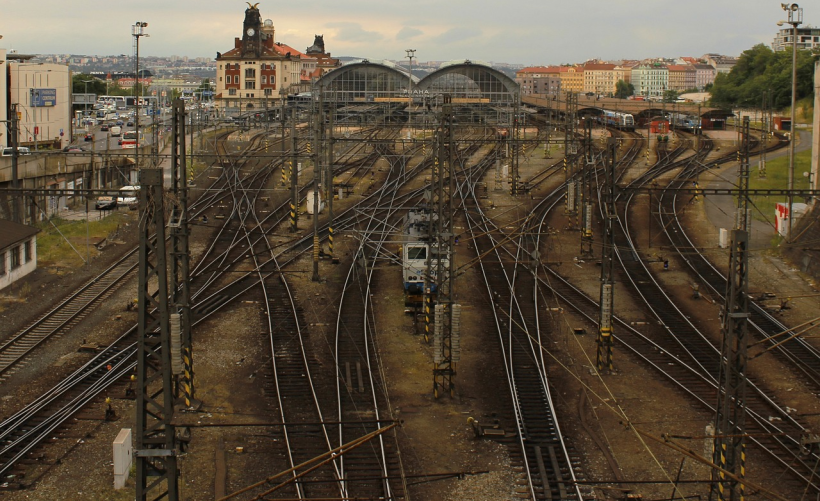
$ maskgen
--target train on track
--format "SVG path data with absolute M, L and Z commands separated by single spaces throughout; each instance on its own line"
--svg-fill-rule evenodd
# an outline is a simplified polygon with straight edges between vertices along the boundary
M 702 129 L 701 118 L 681 113 L 671 113 L 669 116 L 674 128 L 688 131 L 698 135 Z
M 634 130 L 635 126 L 635 121 L 632 114 L 609 110 L 602 110 L 602 114 L 597 119 L 599 122 L 612 127 L 616 127 L 621 130 Z
M 405 296 L 405 304 L 409 306 L 421 304 L 423 300 L 425 280 L 427 276 L 427 284 L 430 293 L 435 293 L 437 289 L 436 271 L 440 260 L 435 245 L 431 245 L 429 229 L 431 222 L 431 213 L 428 208 L 411 208 L 403 220 L 402 227 L 403 242 L 401 255 L 402 259 L 402 273 Z M 445 257 L 442 263 L 445 269 L 449 267 L 449 260 Z M 428 265 L 430 270 L 428 276 Z

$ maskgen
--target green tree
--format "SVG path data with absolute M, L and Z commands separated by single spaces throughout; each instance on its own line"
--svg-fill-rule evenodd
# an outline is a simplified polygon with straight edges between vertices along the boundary
M 791 97 L 792 50 L 774 52 L 765 44 L 759 44 L 743 52 L 729 74 L 718 74 L 711 90 L 711 104 L 719 106 L 760 106 L 764 93 L 769 92 L 770 101 L 775 108 L 782 108 L 789 105 Z M 813 51 L 801 50 L 797 54 L 797 99 L 813 95 Z M 814 54 L 820 52 L 815 49 Z
M 72 76 L 72 93 L 81 94 L 86 92 L 104 96 L 106 92 L 106 86 L 105 82 L 88 74 L 80 73 Z
M 616 88 L 615 97 L 623 99 L 634 94 L 634 86 L 630 83 L 628 83 L 623 80 L 619 80 L 616 84 Z
M 673 102 L 677 100 L 679 94 L 678 91 L 674 90 L 665 90 L 663 96 L 663 101 L 666 102 Z

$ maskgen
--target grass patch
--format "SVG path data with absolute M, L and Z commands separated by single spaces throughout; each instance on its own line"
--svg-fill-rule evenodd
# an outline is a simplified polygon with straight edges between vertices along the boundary
M 39 265 L 71 268 L 84 265 L 87 253 L 93 259 L 100 254 L 94 245 L 101 240 L 107 238 L 119 228 L 133 221 L 130 213 L 126 210 L 112 212 L 102 220 L 86 222 L 85 220 L 68 220 L 58 217 L 54 217 L 49 221 L 38 223 L 37 227 L 42 230 L 37 237 L 37 255 Z
M 751 172 L 749 184 L 750 189 L 788 189 L 788 182 L 789 160 L 787 155 L 766 161 L 766 179 L 761 178 L 758 169 L 758 161 L 752 159 L 750 168 Z M 787 196 L 774 195 L 776 196 L 754 196 L 750 198 L 753 203 L 752 212 L 755 219 L 762 221 L 774 221 L 775 207 L 777 203 L 789 201 Z M 803 176 L 803 172 L 810 172 L 811 156 L 811 150 L 795 153 L 794 189 L 807 189 L 809 185 L 808 178 Z M 794 202 L 804 202 L 803 197 L 795 197 Z

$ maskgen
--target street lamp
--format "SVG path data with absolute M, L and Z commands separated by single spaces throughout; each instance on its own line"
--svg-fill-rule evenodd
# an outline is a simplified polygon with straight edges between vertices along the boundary
M 150 36 L 143 31 L 148 26 L 148 22 L 141 22 L 137 21 L 132 27 L 132 35 L 135 40 L 135 78 L 134 89 L 135 111 L 135 128 L 136 136 L 135 159 L 135 167 L 139 170 L 139 152 L 141 145 L 141 139 L 139 127 L 140 109 L 138 86 L 139 84 L 139 37 Z
M 83 115 L 85 118 L 88 114 L 88 110 L 87 89 L 87 84 L 93 82 L 93 79 L 89 80 L 82 80 L 79 82 L 84 83 L 84 111 Z M 83 123 L 85 126 L 85 120 L 84 118 Z
M 789 157 L 788 184 L 789 195 L 788 196 L 788 240 L 791 240 L 792 235 L 793 215 L 793 196 L 792 191 L 794 187 L 794 159 L 796 119 L 796 74 L 797 64 L 796 60 L 797 48 L 797 33 L 798 27 L 802 22 L 803 9 L 799 7 L 796 3 L 789 4 L 781 3 L 782 9 L 788 13 L 788 21 L 779 21 L 776 25 L 791 24 L 793 29 L 792 34 L 792 78 L 791 101 L 790 128 Z
M 406 49 L 406 54 L 409 60 L 409 68 L 408 75 L 409 73 L 408 96 L 408 107 L 412 102 L 412 93 L 411 95 L 412 87 L 412 60 L 416 51 L 415 49 Z

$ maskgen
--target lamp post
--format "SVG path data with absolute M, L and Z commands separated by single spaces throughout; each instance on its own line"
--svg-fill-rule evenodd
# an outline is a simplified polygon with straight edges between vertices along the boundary
M 412 93 L 411 95 L 412 87 L 412 60 L 416 51 L 415 49 L 406 49 L 406 55 L 409 60 L 409 69 L 408 74 L 409 78 L 408 89 L 408 107 L 412 102 Z
M 788 186 L 789 193 L 788 198 L 788 228 L 787 232 L 789 242 L 792 237 L 793 215 L 793 196 L 792 191 L 794 188 L 794 152 L 795 144 L 796 112 L 795 107 L 796 103 L 797 37 L 798 26 L 802 24 L 803 10 L 795 3 L 790 4 L 782 3 L 781 8 L 788 13 L 788 21 L 779 21 L 777 25 L 789 24 L 792 25 L 792 78 L 791 101 L 789 155 Z
M 132 27 L 132 35 L 135 40 L 135 78 L 134 89 L 135 111 L 135 128 L 136 136 L 135 159 L 135 167 L 139 170 L 139 152 L 141 145 L 141 139 L 139 127 L 140 111 L 139 93 L 138 89 L 139 85 L 139 37 L 150 36 L 143 31 L 148 26 L 148 22 L 141 22 L 137 21 Z
M 85 117 L 88 115 L 88 111 L 87 88 L 87 84 L 93 82 L 93 79 L 89 80 L 81 80 L 82 83 L 84 83 L 84 111 L 83 116 Z M 82 124 L 86 126 L 86 131 L 88 130 L 87 128 L 86 120 L 84 117 L 83 122 L 84 123 Z

